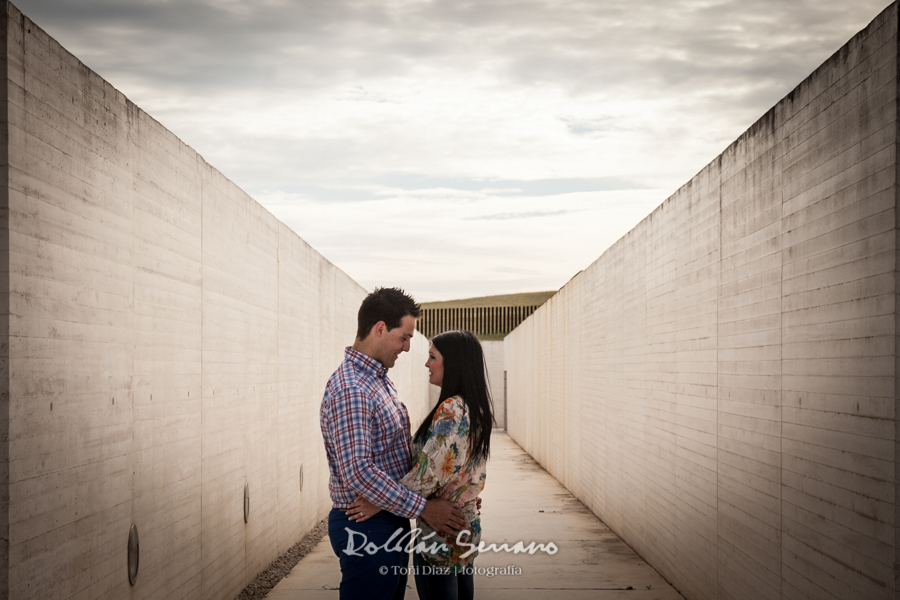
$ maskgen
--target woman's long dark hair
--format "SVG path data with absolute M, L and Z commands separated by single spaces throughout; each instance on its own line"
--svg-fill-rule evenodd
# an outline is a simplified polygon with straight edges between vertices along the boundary
M 443 332 L 433 338 L 432 343 L 442 356 L 443 362 L 443 373 L 439 401 L 429 413 L 416 432 L 414 439 L 422 443 L 427 437 L 435 412 L 444 400 L 457 395 L 461 396 L 468 410 L 468 416 L 470 423 L 469 446 L 470 457 L 481 457 L 486 459 L 489 455 L 491 429 L 493 425 L 493 408 L 488 383 L 484 354 L 479 341 L 470 331 L 453 331 Z

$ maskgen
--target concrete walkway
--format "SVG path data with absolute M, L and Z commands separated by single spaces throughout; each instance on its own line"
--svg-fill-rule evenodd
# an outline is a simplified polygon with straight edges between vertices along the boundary
M 522 570 L 520 575 L 495 575 L 477 574 L 475 580 L 476 597 L 483 600 L 496 600 L 560 598 L 576 600 L 598 599 L 607 600 L 683 600 L 681 595 L 637 555 L 504 433 L 495 431 L 492 437 L 492 450 L 482 508 L 483 540 L 484 544 L 545 543 L 553 541 L 560 549 L 553 555 L 538 551 L 534 555 L 499 552 L 482 552 L 475 563 L 479 570 L 513 565 Z M 341 573 L 327 536 L 269 594 L 268 600 L 337 600 Z M 406 600 L 417 600 L 413 578 L 410 574 Z

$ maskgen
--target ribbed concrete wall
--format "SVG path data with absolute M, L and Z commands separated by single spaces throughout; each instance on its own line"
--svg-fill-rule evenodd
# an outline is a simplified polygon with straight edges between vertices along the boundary
M 10 144 L 2 146 L 2 272 L 4 385 L 0 419 L 7 444 L 0 445 L 0 537 L 3 541 L 0 596 L 14 598 L 177 598 L 231 599 L 269 562 L 301 538 L 328 511 L 327 472 L 317 413 L 325 383 L 354 337 L 356 309 L 366 292 L 169 132 L 71 55 L 11 5 L 2 4 L 6 83 L 2 126 Z M 416 423 L 428 405 L 424 339 L 419 338 L 393 375 Z M 139 527 L 141 554 L 137 586 L 128 586 L 126 544 L 131 523 Z M 243 521 L 243 487 L 250 488 L 250 523 Z
M 690 599 L 898 599 L 898 461 L 897 318 L 898 213 L 897 208 L 897 4 L 893 4 L 696 176 L 507 337 L 509 431 L 511 436 Z

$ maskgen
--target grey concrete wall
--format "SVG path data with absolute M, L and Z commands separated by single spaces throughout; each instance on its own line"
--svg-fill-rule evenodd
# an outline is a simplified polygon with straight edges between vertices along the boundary
M 300 539 L 329 509 L 326 462 L 318 424 L 318 408 L 325 383 L 354 337 L 356 311 L 365 291 L 163 127 L 61 47 L 12 5 L 3 3 L 5 117 L 0 123 L 10 143 L 3 147 L 2 275 L 4 376 L 0 420 L 9 443 L 0 446 L 0 536 L 3 540 L 0 594 L 15 598 L 195 598 L 231 600 L 269 562 Z M 419 338 L 392 374 L 416 422 L 428 407 L 424 339 Z M 137 586 L 129 587 L 126 568 L 126 541 L 132 522 L 140 529 L 141 557 Z M 250 487 L 250 523 L 243 522 L 243 487 Z
M 480 341 L 484 352 L 490 386 L 490 392 L 492 397 L 496 427 L 503 429 L 505 427 L 504 414 L 504 382 L 505 360 L 505 343 L 502 341 Z
M 898 581 L 898 368 L 897 51 L 897 4 L 891 5 L 719 156 L 506 338 L 509 381 L 509 431 L 512 437 L 690 599 L 884 599 L 900 597 Z

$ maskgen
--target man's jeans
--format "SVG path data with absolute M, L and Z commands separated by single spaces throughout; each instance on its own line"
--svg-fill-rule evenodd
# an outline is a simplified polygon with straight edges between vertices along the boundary
M 471 600 L 474 596 L 474 575 L 471 569 L 459 574 L 435 574 L 430 572 L 431 568 L 421 555 L 421 554 L 413 552 L 413 559 L 415 579 L 419 600 Z
M 333 550 L 339 559 L 342 575 L 340 590 L 340 600 L 403 600 L 406 591 L 409 556 L 404 547 L 409 543 L 410 520 L 382 511 L 360 524 L 350 520 L 344 511 L 333 508 L 329 516 L 328 531 Z M 385 551 L 382 547 L 393 536 L 390 547 L 401 546 L 403 551 Z M 375 554 L 371 555 L 363 549 L 369 543 L 380 548 Z M 353 554 L 343 552 L 351 545 Z M 347 528 L 353 532 L 352 537 Z M 395 535 L 399 528 L 401 533 Z

